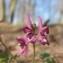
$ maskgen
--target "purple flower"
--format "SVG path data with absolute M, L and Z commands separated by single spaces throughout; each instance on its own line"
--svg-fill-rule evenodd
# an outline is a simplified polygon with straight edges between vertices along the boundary
M 26 15 L 26 20 L 27 24 L 26 22 L 28 28 L 32 29 L 32 23 L 30 19 L 30 17 L 27 13 Z
M 27 20 L 27 26 L 23 28 L 24 33 L 28 36 L 27 37 L 31 43 L 35 43 L 36 42 L 36 38 L 35 34 L 33 30 L 33 26 L 29 16 L 30 15 L 26 14 L 26 20 L 27 18 L 26 22 Z
M 45 44 L 49 45 L 49 43 L 47 39 L 47 35 L 49 34 L 49 28 L 47 27 L 43 27 L 42 24 L 42 20 L 39 15 L 38 20 L 38 33 L 35 32 L 37 32 L 36 29 L 37 29 L 35 23 L 33 26 L 32 23 L 28 14 L 26 16 L 27 21 L 26 19 L 27 22 L 27 26 L 23 28 L 24 34 L 25 34 L 24 37 L 17 37 L 17 40 L 20 45 L 21 48 L 20 49 L 18 53 L 21 54 L 25 55 L 26 54 L 28 53 L 28 44 L 30 43 L 35 44 L 37 40 L 42 44 L 45 45 Z
M 41 44 L 45 45 L 45 44 L 49 45 L 49 43 L 47 39 L 45 37 L 41 42 Z
M 28 52 L 28 46 L 26 46 L 24 47 L 18 51 L 18 54 L 26 55 Z
M 49 44 L 47 39 L 46 38 L 49 33 L 49 31 L 48 27 L 43 27 L 42 24 L 42 20 L 39 15 L 38 20 L 39 20 L 38 25 L 38 33 L 37 37 L 38 41 L 42 43 L 43 45 L 48 44 Z
M 42 24 L 42 20 L 40 16 L 38 18 L 39 23 L 38 21 L 38 33 L 40 33 L 42 35 L 47 36 L 45 35 L 49 34 L 49 28 L 47 27 L 43 27 Z
M 21 48 L 18 52 L 20 54 L 24 55 L 28 53 L 28 40 L 25 35 L 23 38 L 19 37 L 17 37 L 17 40 Z
M 28 28 L 30 27 L 27 27 L 23 28 L 24 33 L 26 34 L 29 39 L 31 39 L 34 34 L 32 29 Z
M 30 39 L 27 40 L 33 44 L 36 42 L 36 35 L 32 35 L 34 36 Z

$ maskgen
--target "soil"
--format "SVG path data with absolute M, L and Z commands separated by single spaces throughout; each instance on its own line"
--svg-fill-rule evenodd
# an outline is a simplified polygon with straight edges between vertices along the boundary
M 35 56 L 36 63 L 42 63 L 42 61 L 40 57 L 40 53 L 47 52 L 45 53 L 50 53 L 53 58 L 54 58 L 57 63 L 63 63 L 63 28 L 62 30 L 63 26 L 63 25 L 60 25 L 56 24 L 54 25 L 50 25 L 49 28 L 50 31 L 48 32 L 50 32 L 48 36 L 48 38 L 50 45 L 45 45 L 45 46 L 40 44 L 38 41 L 35 46 L 36 46 L 36 50 L 35 48 L 36 52 L 36 58 Z M 11 27 L 11 30 L 8 26 L 6 27 L 2 25 L 3 26 L 0 26 L 1 29 L 0 30 L 3 34 L 2 35 L 3 41 L 5 44 L 9 49 L 14 56 L 20 48 L 17 41 L 16 42 L 16 37 L 19 36 L 23 36 L 23 33 L 20 27 L 16 27 L 18 26 Z M 27 55 L 25 56 L 20 55 L 19 59 L 18 57 L 17 59 L 18 63 L 32 63 L 33 51 L 33 49 L 32 44 L 29 44 L 29 51 Z M 4 46 L 0 43 L 0 52 L 6 51 L 5 50 Z M 6 23 L 6 25 L 7 25 L 7 24 Z M 10 26 L 11 26 L 11 25 L 10 24 Z M 10 30 L 12 31 L 9 31 Z

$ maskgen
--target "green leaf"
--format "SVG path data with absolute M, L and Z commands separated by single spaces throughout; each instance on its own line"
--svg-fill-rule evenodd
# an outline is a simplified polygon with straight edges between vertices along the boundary
M 51 57 L 49 53 L 41 53 L 40 56 L 43 62 L 46 63 L 44 62 L 49 63 L 56 63 L 54 59 L 54 58 Z
M 41 53 L 40 56 L 43 60 L 44 59 L 51 56 L 50 55 L 49 53 Z
M 46 60 L 47 63 L 56 63 L 54 59 L 50 57 L 49 56 Z
M 1 60 L 0 61 L 0 62 L 1 63 L 6 63 Z
M 9 61 L 9 56 L 7 52 L 3 52 L 5 53 L 0 54 L 1 61 L 4 63 L 4 62 L 7 63 L 8 59 Z

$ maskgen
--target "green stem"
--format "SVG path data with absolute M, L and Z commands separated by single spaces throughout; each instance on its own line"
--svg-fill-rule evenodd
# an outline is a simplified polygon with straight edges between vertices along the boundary
M 33 63 L 35 63 L 35 44 L 33 44 Z
M 8 53 L 12 56 L 13 56 L 10 52 L 9 50 L 3 42 L 2 40 L 1 42 L 2 44 L 5 48 Z M 14 60 L 17 62 L 18 62 L 16 59 Z
M 6 50 L 8 49 L 4 43 L 2 42 L 1 42 L 3 46 L 4 46 Z

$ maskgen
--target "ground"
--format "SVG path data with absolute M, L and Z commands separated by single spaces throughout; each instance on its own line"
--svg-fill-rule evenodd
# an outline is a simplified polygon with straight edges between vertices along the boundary
M 50 25 L 49 28 L 50 33 L 48 37 L 48 38 L 50 45 L 46 45 L 44 46 L 39 43 L 38 41 L 36 44 L 36 56 L 35 60 L 36 58 L 36 63 L 40 63 L 38 62 L 42 63 L 41 58 L 40 60 L 40 55 L 38 55 L 42 52 L 46 52 L 50 53 L 53 58 L 54 58 L 57 63 L 63 63 L 63 30 L 62 29 L 63 25 L 61 24 L 62 25 L 57 24 L 55 25 Z M 22 36 L 23 34 L 22 30 L 20 29 L 24 26 L 17 26 L 19 25 L 15 26 L 14 26 L 8 23 L 2 23 L 0 26 L 0 30 L 3 34 L 2 35 L 3 41 L 10 50 L 13 55 L 16 54 L 16 53 L 19 49 L 20 48 L 17 41 L 16 40 L 17 35 L 18 36 Z M 22 56 L 21 54 L 20 58 L 17 59 L 19 63 L 32 63 L 33 51 L 32 45 L 30 43 L 29 46 L 29 51 L 27 55 L 26 56 Z M 0 45 L 0 51 L 4 51 L 5 50 L 4 46 L 2 46 L 1 42 Z

